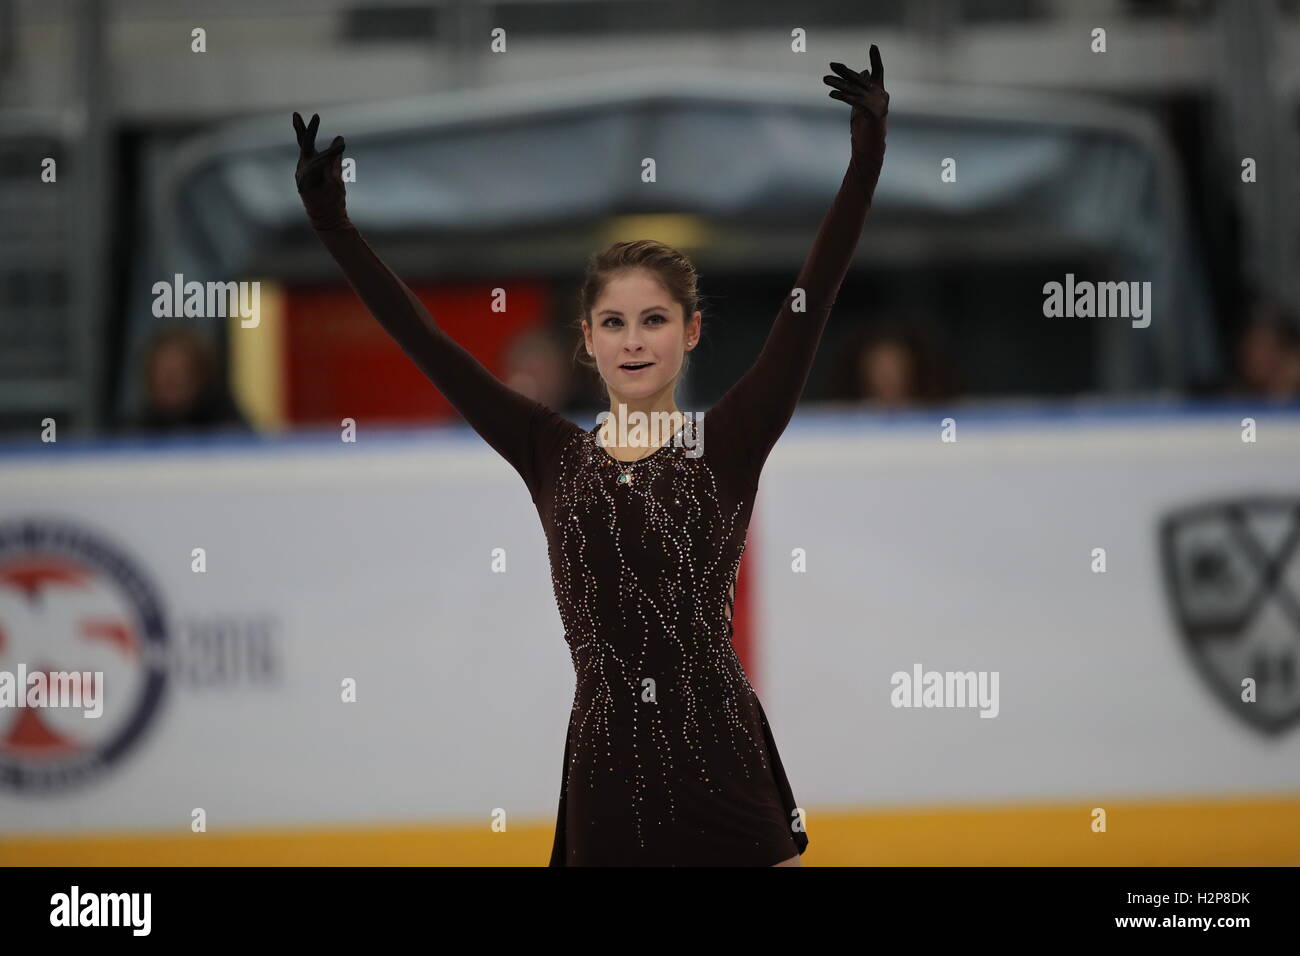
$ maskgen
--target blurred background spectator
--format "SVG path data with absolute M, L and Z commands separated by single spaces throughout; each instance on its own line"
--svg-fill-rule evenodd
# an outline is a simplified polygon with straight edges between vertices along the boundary
M 1235 379 L 1229 391 L 1237 396 L 1286 401 L 1300 398 L 1300 324 L 1294 311 L 1275 301 L 1259 299 L 1250 311 L 1248 322 L 1237 346 Z
M 854 335 L 841 347 L 831 372 L 827 399 L 840 402 L 859 402 L 869 408 L 885 410 L 932 404 L 948 400 L 954 396 L 954 374 L 938 345 L 932 328 L 918 316 L 879 320 Z
M 518 336 L 509 344 L 505 356 L 505 369 L 503 380 L 506 384 L 530 398 L 560 412 L 571 412 L 576 388 L 575 370 L 568 351 L 560 341 L 558 332 L 549 330 L 529 332 Z
M 142 368 L 144 377 L 144 404 L 133 424 L 140 430 L 156 433 L 208 431 L 230 429 L 248 430 L 249 424 L 229 393 L 215 347 L 205 336 L 191 328 L 169 327 L 157 332 L 147 347 Z

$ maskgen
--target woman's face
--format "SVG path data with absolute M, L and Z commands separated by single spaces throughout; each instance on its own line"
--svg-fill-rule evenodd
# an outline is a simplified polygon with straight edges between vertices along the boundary
M 1256 324 L 1248 329 L 1239 346 L 1239 364 L 1242 376 L 1251 387 L 1265 390 L 1275 377 L 1282 363 L 1281 342 L 1275 331 L 1267 326 Z
M 899 343 L 891 341 L 879 342 L 862 354 L 860 367 L 861 391 L 865 398 L 886 405 L 902 405 L 912 398 L 914 371 L 909 351 Z
M 651 273 L 638 268 L 612 278 L 594 305 L 584 331 L 587 349 L 591 353 L 615 403 L 656 403 L 672 393 L 686 351 L 698 340 L 701 313 L 695 312 L 688 327 L 684 321 L 682 306 L 674 301 Z M 642 365 L 637 371 L 624 367 L 630 364 Z
M 160 346 L 153 355 L 148 377 L 148 392 L 151 405 L 160 411 L 172 414 L 181 414 L 193 404 L 199 392 L 201 383 L 198 363 L 190 350 L 183 345 L 173 342 Z

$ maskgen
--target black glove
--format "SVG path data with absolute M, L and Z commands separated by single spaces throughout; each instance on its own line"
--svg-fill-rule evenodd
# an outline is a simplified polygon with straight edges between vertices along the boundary
M 299 113 L 293 112 L 293 124 L 300 150 L 300 155 L 294 172 L 298 191 L 313 227 L 318 230 L 331 230 L 351 227 L 346 210 L 344 186 L 341 171 L 341 158 L 345 145 L 343 137 L 337 136 L 326 151 L 318 153 L 314 145 L 320 117 L 314 113 L 309 125 L 305 126 Z
M 883 66 L 878 48 L 872 43 L 869 53 L 871 65 L 871 71 L 859 73 L 838 62 L 832 62 L 830 66 L 839 76 L 825 75 L 822 80 L 833 88 L 829 93 L 831 97 L 847 102 L 853 107 L 850 118 L 853 166 L 857 169 L 867 196 L 871 197 L 876 187 L 884 157 L 889 94 L 883 88 Z

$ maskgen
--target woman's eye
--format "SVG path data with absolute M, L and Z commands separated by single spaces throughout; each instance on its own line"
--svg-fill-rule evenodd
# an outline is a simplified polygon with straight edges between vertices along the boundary
M 660 314 L 654 314 L 644 321 L 649 322 L 656 320 L 660 323 L 664 323 L 668 321 L 666 317 Z M 621 323 L 623 321 L 619 317 L 609 316 L 602 324 L 605 326 L 610 326 L 614 323 Z

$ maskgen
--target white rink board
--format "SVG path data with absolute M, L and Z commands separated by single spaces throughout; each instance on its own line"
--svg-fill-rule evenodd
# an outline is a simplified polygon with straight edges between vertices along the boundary
M 807 808 L 1300 792 L 1300 727 L 1271 738 L 1244 725 L 1215 698 L 1184 652 L 1164 587 L 1155 525 L 1164 512 L 1199 502 L 1251 495 L 1300 495 L 1300 421 L 1261 417 L 1259 444 L 1243 446 L 1230 416 L 961 424 L 957 444 L 940 444 L 937 426 L 859 427 L 802 415 L 772 452 L 762 479 L 746 566 L 756 612 L 758 686 L 797 799 Z M 218 619 L 268 621 L 277 665 L 275 679 L 197 686 L 170 674 L 164 699 L 127 754 L 91 782 L 43 795 L 0 787 L 0 832 L 69 832 L 188 827 L 191 808 L 204 807 L 210 828 L 475 820 L 502 806 L 517 818 L 554 818 L 573 677 L 547 568 L 545 538 L 521 478 L 476 436 L 435 432 L 340 447 L 319 443 L 0 457 L 0 522 L 51 517 L 87 528 L 128 556 L 162 598 L 171 639 L 180 640 L 182 622 Z M 889 676 L 918 662 L 927 669 L 999 671 L 1000 714 L 983 720 L 975 710 L 894 709 Z M 1092 548 L 1107 548 L 1108 573 L 1090 572 Z M 358 703 L 340 702 L 340 681 L 356 678 Z M 207 573 L 190 571 L 192 548 L 206 548 Z M 807 552 L 807 573 L 790 571 L 794 548 Z M 507 573 L 492 572 L 494 548 L 506 549 Z M 13 655 L 0 652 L 0 669 L 15 669 Z

